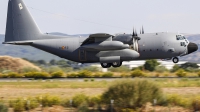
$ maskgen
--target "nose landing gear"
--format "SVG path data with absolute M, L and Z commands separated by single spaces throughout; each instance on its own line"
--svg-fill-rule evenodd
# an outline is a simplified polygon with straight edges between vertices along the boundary
M 179 62 L 179 58 L 177 57 L 175 57 L 171 60 L 175 63 L 178 63 Z

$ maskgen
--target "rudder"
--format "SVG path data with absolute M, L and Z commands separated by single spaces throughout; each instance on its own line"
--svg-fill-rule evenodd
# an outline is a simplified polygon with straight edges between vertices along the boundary
M 22 0 L 9 0 L 8 4 L 7 21 L 6 27 L 5 42 L 20 41 L 32 40 L 36 40 L 39 39 L 40 36 L 39 35 L 41 34 L 39 29 L 34 21 L 27 8 Z

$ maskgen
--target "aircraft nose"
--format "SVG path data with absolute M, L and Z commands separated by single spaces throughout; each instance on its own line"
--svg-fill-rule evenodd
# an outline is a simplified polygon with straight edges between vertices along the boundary
M 188 54 L 189 54 L 198 50 L 198 48 L 197 44 L 193 43 L 190 42 L 188 46 Z

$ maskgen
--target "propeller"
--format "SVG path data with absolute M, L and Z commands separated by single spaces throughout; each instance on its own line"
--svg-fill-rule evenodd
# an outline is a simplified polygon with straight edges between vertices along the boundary
M 142 25 L 142 34 L 144 34 L 144 29 Z
M 143 25 L 141 30 L 140 28 L 140 34 L 144 34 L 144 30 Z
M 133 27 L 133 31 L 132 36 L 133 38 L 138 36 L 137 33 L 137 32 Z
M 139 37 L 138 36 L 137 32 L 134 28 L 134 26 L 133 29 L 132 40 L 134 40 L 134 38 L 138 40 L 142 39 Z
M 134 28 L 133 26 L 133 28 L 132 41 L 133 42 L 132 46 L 132 50 L 133 49 L 136 51 L 138 51 L 138 40 L 140 40 L 140 36 L 139 38 L 137 32 Z

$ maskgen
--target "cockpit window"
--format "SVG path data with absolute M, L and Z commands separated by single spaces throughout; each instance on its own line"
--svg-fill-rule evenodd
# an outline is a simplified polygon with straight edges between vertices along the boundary
M 176 38 L 178 40 L 182 40 L 187 39 L 185 37 L 181 35 L 177 35 Z
M 181 44 L 180 42 L 181 46 L 186 46 L 185 42 L 181 42 Z
M 186 43 L 189 43 L 187 39 L 186 38 Z

